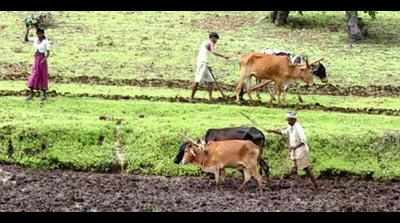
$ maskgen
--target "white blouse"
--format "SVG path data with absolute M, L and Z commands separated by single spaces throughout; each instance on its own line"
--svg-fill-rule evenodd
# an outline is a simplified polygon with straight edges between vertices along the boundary
M 42 40 L 43 41 L 39 42 L 39 38 L 37 37 L 33 37 L 35 38 L 29 38 L 29 40 L 33 42 L 33 46 L 35 50 L 41 53 L 45 53 L 51 49 L 50 44 L 47 38 Z

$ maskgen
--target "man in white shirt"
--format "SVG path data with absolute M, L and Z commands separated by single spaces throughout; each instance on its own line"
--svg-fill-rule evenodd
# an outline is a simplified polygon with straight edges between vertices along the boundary
M 289 152 L 289 157 L 293 162 L 293 167 L 290 175 L 297 174 L 298 169 L 305 171 L 308 177 L 310 177 L 315 189 L 319 189 L 314 176 L 311 170 L 309 159 L 309 147 L 308 147 L 304 130 L 300 124 L 297 120 L 296 113 L 290 111 L 287 115 L 288 127 L 284 129 L 278 130 L 267 130 L 267 132 L 273 133 L 289 137 L 288 138 Z
M 223 55 L 216 52 L 215 50 L 215 46 L 219 38 L 218 34 L 214 32 L 213 32 L 209 34 L 209 39 L 203 42 L 202 43 L 199 49 L 197 59 L 195 79 L 192 89 L 192 92 L 191 99 L 193 99 L 198 88 L 199 82 L 200 84 L 207 83 L 208 87 L 209 97 L 210 101 L 212 99 L 213 83 L 214 82 L 215 82 L 214 78 L 212 76 L 210 68 L 209 68 L 207 60 L 210 53 L 216 56 L 221 57 L 227 59 L 229 59 L 229 57 Z

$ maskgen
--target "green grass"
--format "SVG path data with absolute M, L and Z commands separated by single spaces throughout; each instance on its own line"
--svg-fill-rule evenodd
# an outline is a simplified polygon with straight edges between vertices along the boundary
M 200 42 L 207 38 L 207 31 L 218 31 L 222 37 L 218 45 L 218 51 L 235 57 L 241 54 L 267 47 L 283 49 L 297 53 L 305 53 L 313 59 L 324 57 L 331 83 L 346 85 L 358 84 L 363 85 L 400 85 L 399 62 L 400 13 L 392 12 L 379 12 L 376 21 L 361 13 L 369 28 L 370 38 L 350 49 L 346 47 L 347 43 L 344 22 L 344 12 L 305 12 L 303 17 L 295 13 L 290 15 L 290 24 L 285 27 L 276 27 L 268 22 L 254 24 L 265 12 L 54 12 L 59 25 L 56 29 L 47 30 L 47 34 L 53 45 L 52 56 L 49 60 L 50 73 L 66 76 L 88 75 L 118 79 L 122 78 L 135 79 L 152 78 L 175 79 L 193 79 L 195 58 Z M 115 122 L 99 120 L 99 116 L 105 115 L 123 119 L 123 143 L 129 171 L 144 174 L 175 175 L 199 175 L 200 171 L 192 166 L 178 166 L 172 163 L 180 141 L 179 132 L 194 137 L 202 136 L 208 128 L 217 128 L 250 124 L 238 112 L 247 112 L 265 128 L 276 128 L 285 126 L 285 110 L 254 107 L 138 101 L 113 101 L 90 98 L 51 98 L 43 106 L 36 100 L 27 104 L 21 97 L 0 97 L 0 161 L 38 168 L 66 168 L 80 170 L 109 171 L 115 163 L 113 148 L 115 140 Z M 397 117 L 373 115 L 349 114 L 314 111 L 300 111 L 300 120 L 306 131 L 311 148 L 312 164 L 317 172 L 342 171 L 377 177 L 392 178 L 400 176 L 398 143 L 382 142 L 383 135 L 392 130 L 399 130 L 400 122 Z M 31 46 L 22 42 L 24 30 L 23 19 L 30 12 L 1 12 L 0 37 L 8 43 L 0 45 L 0 75 L 30 71 L 33 51 Z M 173 97 L 190 95 L 190 90 L 159 88 L 143 88 L 124 86 L 98 86 L 79 84 L 55 84 L 51 89 L 60 92 L 99 94 L 141 95 Z M 384 108 L 399 109 L 399 100 L 394 97 L 339 97 L 304 95 L 306 103 L 319 103 L 326 106 L 358 108 Z M 279 137 L 267 135 L 268 141 L 266 156 L 270 160 L 273 175 L 279 176 L 288 170 L 287 151 Z M 210 61 L 219 79 L 227 83 L 234 83 L 238 78 L 238 62 L 230 62 L 211 57 Z M 25 90 L 25 81 L 0 81 L 0 90 Z M 14 148 L 13 157 L 8 157 L 7 150 L 10 139 Z M 296 98 L 290 94 L 288 103 L 297 103 Z M 198 92 L 198 97 L 207 98 L 207 92 Z M 337 27 L 340 32 L 330 32 L 328 27 Z M 97 143 L 101 135 L 106 140 L 101 144 Z
M 0 102 L 0 130 L 3 134 L 0 138 L 0 159 L 6 161 L 28 166 L 47 168 L 63 167 L 86 170 L 106 170 L 111 168 L 114 158 L 112 151 L 115 123 L 99 120 L 99 116 L 108 115 L 117 118 L 123 118 L 123 142 L 129 171 L 144 174 L 151 174 L 175 176 L 180 175 L 197 175 L 201 172 L 193 166 L 178 166 L 172 163 L 180 142 L 179 133 L 184 133 L 195 138 L 203 135 L 208 128 L 214 128 L 245 125 L 249 124 L 247 120 L 240 116 L 239 112 L 247 112 L 265 128 L 285 127 L 285 110 L 260 108 L 248 108 L 237 106 L 168 103 L 140 101 L 111 101 L 96 99 L 86 99 L 66 98 L 62 100 L 50 99 L 43 107 L 36 101 L 28 103 L 16 97 L 1 97 Z M 304 111 L 299 113 L 300 120 L 306 131 L 311 149 L 312 162 L 317 172 L 332 170 L 339 171 L 346 171 L 357 174 L 367 174 L 373 171 L 373 176 L 392 178 L 400 175 L 399 162 L 400 158 L 395 147 L 380 143 L 382 135 L 389 130 L 399 130 L 400 122 L 397 117 L 332 113 L 312 111 Z M 271 162 L 273 175 L 280 175 L 287 171 L 290 164 L 287 160 L 287 152 L 278 137 L 267 135 L 268 143 L 266 155 Z M 14 160 L 7 158 L 7 142 L 11 136 L 15 149 Z M 102 146 L 95 145 L 100 133 L 106 138 Z M 48 149 L 41 150 L 40 146 L 44 141 L 48 141 Z M 141 113 L 144 118 L 138 118 Z
M 0 159 L 9 162 L 13 162 L 26 166 L 41 168 L 62 168 L 84 170 L 93 170 L 106 171 L 112 166 L 113 158 L 113 152 L 112 147 L 114 138 L 113 133 L 113 126 L 108 123 L 104 123 L 84 112 L 79 112 L 79 108 L 83 102 L 75 101 L 75 108 L 68 108 L 68 104 L 62 104 L 51 109 L 47 108 L 42 108 L 35 104 L 20 104 L 16 99 L 10 100 L 3 97 L 1 101 L 0 144 L 1 150 Z M 12 158 L 8 157 L 6 152 L 9 142 L 10 139 L 15 151 Z M 100 135 L 104 135 L 104 142 L 101 146 L 97 144 Z
M 50 86 L 50 89 L 61 93 L 66 92 L 77 94 L 81 94 L 85 93 L 92 94 L 117 95 L 121 95 L 136 96 L 140 95 L 170 97 L 180 96 L 189 98 L 191 94 L 191 90 L 172 88 L 142 87 L 120 86 L 97 85 L 81 84 L 55 84 Z M 302 96 L 306 103 L 319 103 L 325 106 L 333 106 L 351 108 L 371 108 L 394 109 L 400 109 L 400 99 L 393 97 L 367 97 L 345 96 L 330 96 L 308 95 Z M 0 90 L 22 90 L 26 88 L 26 82 L 22 81 L 0 81 Z M 297 95 L 287 95 L 288 103 L 293 104 L 298 103 Z M 196 94 L 196 98 L 201 98 L 208 99 L 208 92 L 204 91 L 198 91 Z M 267 104 L 270 98 L 270 96 L 265 93 L 261 93 L 262 100 Z M 234 92 L 224 92 L 228 96 L 234 96 Z M 220 97 L 219 91 L 214 92 L 214 97 Z M 257 97 L 253 94 L 254 100 Z M 244 98 L 248 98 L 246 94 Z
M 351 49 L 346 48 L 347 43 L 345 30 L 344 12 L 305 12 L 303 16 L 293 12 L 290 16 L 290 25 L 285 27 L 276 27 L 268 22 L 254 24 L 257 19 L 267 14 L 267 12 L 158 12 L 146 11 L 148 12 L 54 12 L 55 18 L 60 24 L 58 28 L 48 30 L 47 34 L 54 47 L 53 54 L 50 60 L 50 72 L 66 76 L 83 75 L 90 75 L 114 78 L 140 78 L 193 79 L 193 69 L 196 55 L 200 42 L 207 38 L 207 31 L 218 31 L 222 36 L 217 50 L 234 57 L 242 53 L 246 53 L 266 47 L 283 49 L 309 55 L 313 60 L 324 56 L 330 78 L 332 83 L 347 85 L 358 84 L 364 85 L 371 84 L 383 85 L 388 83 L 396 85 L 400 84 L 399 44 L 400 30 L 399 26 L 400 14 L 396 12 L 378 12 L 376 21 L 363 13 L 359 14 L 368 25 L 370 37 L 367 41 L 356 45 Z M 0 14 L 1 23 L 0 37 L 8 43 L 0 45 L 0 64 L 19 64 L 27 71 L 32 60 L 32 47 L 22 42 L 24 30 L 23 19 L 30 12 L 4 12 Z M 222 80 L 228 83 L 238 81 L 238 62 L 229 62 L 211 57 L 216 75 Z M 338 27 L 338 32 L 330 32 L 329 27 Z M 4 66 L 0 72 L 5 73 L 10 72 Z

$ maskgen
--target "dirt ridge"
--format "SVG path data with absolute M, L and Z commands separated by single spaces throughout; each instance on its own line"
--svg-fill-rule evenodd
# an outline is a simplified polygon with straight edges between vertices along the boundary
M 239 105 L 232 99 L 234 98 L 226 99 L 220 98 L 210 101 L 207 99 L 195 99 L 191 101 L 190 98 L 178 96 L 171 97 L 140 95 L 133 96 L 125 95 L 94 94 L 83 93 L 79 94 L 74 94 L 66 92 L 49 91 L 48 95 L 51 97 L 55 97 L 59 96 L 66 97 L 80 97 L 99 98 L 109 100 L 137 100 L 160 101 L 170 102 L 187 103 L 221 104 L 226 105 Z M 351 108 L 332 106 L 328 106 L 322 105 L 318 103 L 312 104 L 297 104 L 279 105 L 275 105 L 272 107 L 264 102 L 258 101 L 246 101 L 241 104 L 243 106 L 255 107 L 276 108 L 284 109 L 307 110 L 323 111 L 330 112 L 349 113 L 362 114 L 379 115 L 396 116 L 400 116 L 400 109 L 372 108 Z M 26 90 L 17 91 L 11 90 L 0 90 L 0 96 L 24 96 L 28 94 Z
M 400 86 L 384 85 L 375 85 L 363 86 L 359 85 L 349 86 L 343 86 L 331 84 L 315 84 L 308 87 L 304 85 L 296 84 L 289 89 L 289 93 L 299 93 L 307 95 L 319 95 L 342 96 L 381 97 L 383 96 L 390 97 L 400 96 Z M 161 87 L 174 88 L 191 89 L 192 80 L 168 79 L 170 80 L 162 79 L 116 79 L 94 76 L 75 76 L 69 77 L 58 75 L 50 75 L 49 79 L 51 82 L 68 84 L 73 83 L 101 85 L 126 86 L 147 87 Z M 18 81 L 26 80 L 29 74 L 0 74 L 0 80 L 20 80 Z M 220 83 L 220 87 L 225 91 L 234 92 L 236 87 L 235 85 L 230 84 Z M 205 91 L 205 88 L 201 85 L 200 89 Z

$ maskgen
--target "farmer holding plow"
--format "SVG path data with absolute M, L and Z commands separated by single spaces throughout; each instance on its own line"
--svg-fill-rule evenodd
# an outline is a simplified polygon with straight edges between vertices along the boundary
M 191 99 L 193 99 L 200 83 L 207 83 L 208 87 L 209 97 L 210 101 L 212 99 L 213 83 L 215 82 L 221 93 L 224 98 L 224 96 L 222 91 L 217 84 L 214 76 L 212 73 L 211 69 L 208 65 L 207 60 L 209 53 L 210 53 L 216 56 L 224 58 L 228 60 L 230 58 L 219 53 L 215 52 L 215 46 L 220 36 L 215 32 L 209 33 L 209 39 L 203 42 L 200 47 L 197 59 L 195 79 L 194 83 L 192 87 L 192 92 Z
M 307 144 L 304 130 L 297 120 L 296 112 L 289 112 L 287 115 L 288 127 L 284 129 L 280 130 L 267 130 L 267 132 L 273 133 L 289 137 L 288 138 L 289 146 L 289 157 L 293 162 L 293 166 L 292 170 L 289 175 L 290 176 L 298 173 L 298 169 L 303 169 L 311 180 L 316 190 L 318 189 L 318 184 L 317 186 L 316 180 L 311 170 L 309 159 L 309 148 Z

